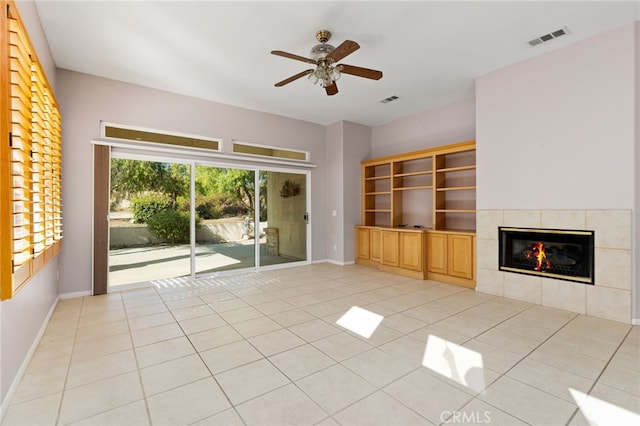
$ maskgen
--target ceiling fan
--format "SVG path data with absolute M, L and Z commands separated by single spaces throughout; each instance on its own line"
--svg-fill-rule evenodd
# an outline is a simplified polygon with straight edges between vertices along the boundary
M 327 30 L 320 30 L 315 33 L 316 38 L 320 43 L 311 49 L 309 58 L 277 50 L 271 51 L 272 54 L 316 65 L 315 69 L 308 69 L 292 76 L 275 84 L 276 87 L 281 87 L 298 79 L 306 75 L 315 85 L 319 82 L 321 87 L 324 87 L 327 95 L 334 95 L 339 92 L 336 83 L 342 73 L 375 80 L 379 80 L 384 74 L 380 71 L 344 64 L 335 64 L 361 47 L 354 41 L 346 40 L 336 47 L 327 43 L 331 36 L 331 32 Z

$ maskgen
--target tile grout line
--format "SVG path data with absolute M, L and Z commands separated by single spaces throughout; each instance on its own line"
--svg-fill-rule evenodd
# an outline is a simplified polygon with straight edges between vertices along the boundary
M 57 426 L 60 422 L 60 417 L 61 413 L 62 405 L 64 401 L 66 391 L 66 387 L 68 380 L 76 342 L 79 326 L 80 320 L 82 316 L 82 312 L 84 308 L 86 295 L 82 297 L 82 302 L 78 313 L 78 317 L 76 322 L 74 335 L 71 347 L 71 351 L 67 365 L 65 377 L 62 388 L 61 395 L 56 415 L 55 423 Z
M 589 396 L 610 364 L 611 362 L 633 330 L 633 327 L 629 327 L 629 329 L 618 345 L 613 353 L 594 381 L 589 389 L 586 393 L 587 396 Z M 580 404 L 576 403 L 577 407 L 569 419 L 566 424 L 568 425 L 580 411 Z
M 185 337 L 210 375 L 231 407 L 242 422 L 246 425 L 246 423 L 239 413 L 227 394 L 203 358 L 199 351 L 195 346 L 182 326 L 175 316 L 172 310 L 167 305 L 165 300 L 160 296 L 163 305 L 165 306 L 177 325 L 183 333 Z M 201 295 L 194 295 L 206 305 L 210 306 L 206 301 L 202 299 Z M 190 384 L 191 384 L 204 379 L 199 379 L 192 382 L 173 388 L 174 389 Z M 208 416 L 191 423 L 193 423 L 204 420 L 212 416 Z M 226 409 L 213 414 L 214 416 L 226 411 Z M 227 321 L 221 316 L 219 317 L 229 325 Z M 193 294 L 193 291 L 189 289 L 189 293 Z M 213 312 L 219 315 L 216 311 L 212 309 Z
M 133 339 L 133 330 L 131 329 L 131 325 L 128 310 L 124 302 L 124 297 L 123 300 L 123 305 L 125 312 L 125 316 L 127 321 L 127 325 L 129 332 L 129 336 L 136 365 L 136 370 L 142 394 L 145 407 L 145 410 L 149 424 L 149 425 L 153 425 L 150 409 L 148 404 L 146 392 L 142 378 L 141 370 L 135 343 Z M 157 289 L 153 286 L 155 293 L 159 296 Z
M 69 361 L 69 365 L 65 381 L 65 386 L 63 389 L 62 396 L 58 412 L 58 417 L 56 420 L 56 424 L 60 423 L 59 417 L 61 412 L 62 402 L 67 391 L 76 388 L 93 384 L 103 380 L 107 380 L 113 377 L 118 377 L 132 372 L 122 373 L 99 380 L 83 384 L 66 390 L 66 386 L 68 379 L 68 375 L 71 369 L 72 360 L 75 349 L 75 345 L 77 338 L 77 334 L 80 328 L 79 325 L 81 315 L 84 308 L 84 298 L 88 296 L 84 296 L 82 306 L 79 317 L 73 344 L 71 357 Z M 115 407 L 111 407 L 106 410 L 91 414 L 89 416 L 77 419 L 73 423 L 83 420 L 102 414 L 106 413 L 114 409 L 120 408 L 133 402 L 131 402 Z M 106 354 L 88 358 L 78 362 L 90 361 L 90 360 L 126 351 L 127 350 L 119 351 L 110 354 Z M 120 296 L 120 300 L 122 303 L 123 310 L 126 318 L 126 307 L 124 306 L 124 302 L 122 298 L 121 292 L 117 292 Z M 108 321 L 110 322 L 95 324 L 98 325 L 102 325 L 118 321 Z M 132 350 L 135 358 L 135 352 L 132 345 Z M 129 336 L 131 340 L 131 335 L 129 332 Z M 94 338 L 89 340 L 95 340 Z M 129 328 L 128 323 L 127 326 Z M 141 387 L 142 389 L 142 382 Z

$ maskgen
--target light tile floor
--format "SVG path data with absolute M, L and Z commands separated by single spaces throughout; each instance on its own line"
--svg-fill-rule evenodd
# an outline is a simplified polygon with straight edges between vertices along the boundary
M 316 265 L 192 281 L 175 279 L 153 283 L 155 287 L 60 301 L 3 421 L 3 425 L 146 425 L 225 425 L 342 424 L 346 425 L 491 424 L 503 425 L 536 424 L 543 425 L 634 424 L 640 417 L 640 327 L 619 323 L 484 294 L 438 282 L 412 280 L 361 266 Z M 368 339 L 335 323 L 354 305 L 385 317 Z

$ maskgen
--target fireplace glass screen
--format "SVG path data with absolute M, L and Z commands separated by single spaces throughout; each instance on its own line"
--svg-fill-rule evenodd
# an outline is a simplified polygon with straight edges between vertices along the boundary
M 594 231 L 564 230 L 499 227 L 499 270 L 579 282 L 594 285 Z

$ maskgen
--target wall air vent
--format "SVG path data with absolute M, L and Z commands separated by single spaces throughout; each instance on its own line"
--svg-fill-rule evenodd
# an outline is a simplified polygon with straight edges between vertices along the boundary
M 400 98 L 399 97 L 394 95 L 389 97 L 388 97 L 380 101 L 381 103 L 385 103 L 385 104 L 396 100 Z
M 559 29 L 531 40 L 528 42 L 531 46 L 535 46 L 544 42 L 546 42 L 567 34 L 569 32 L 566 26 Z

